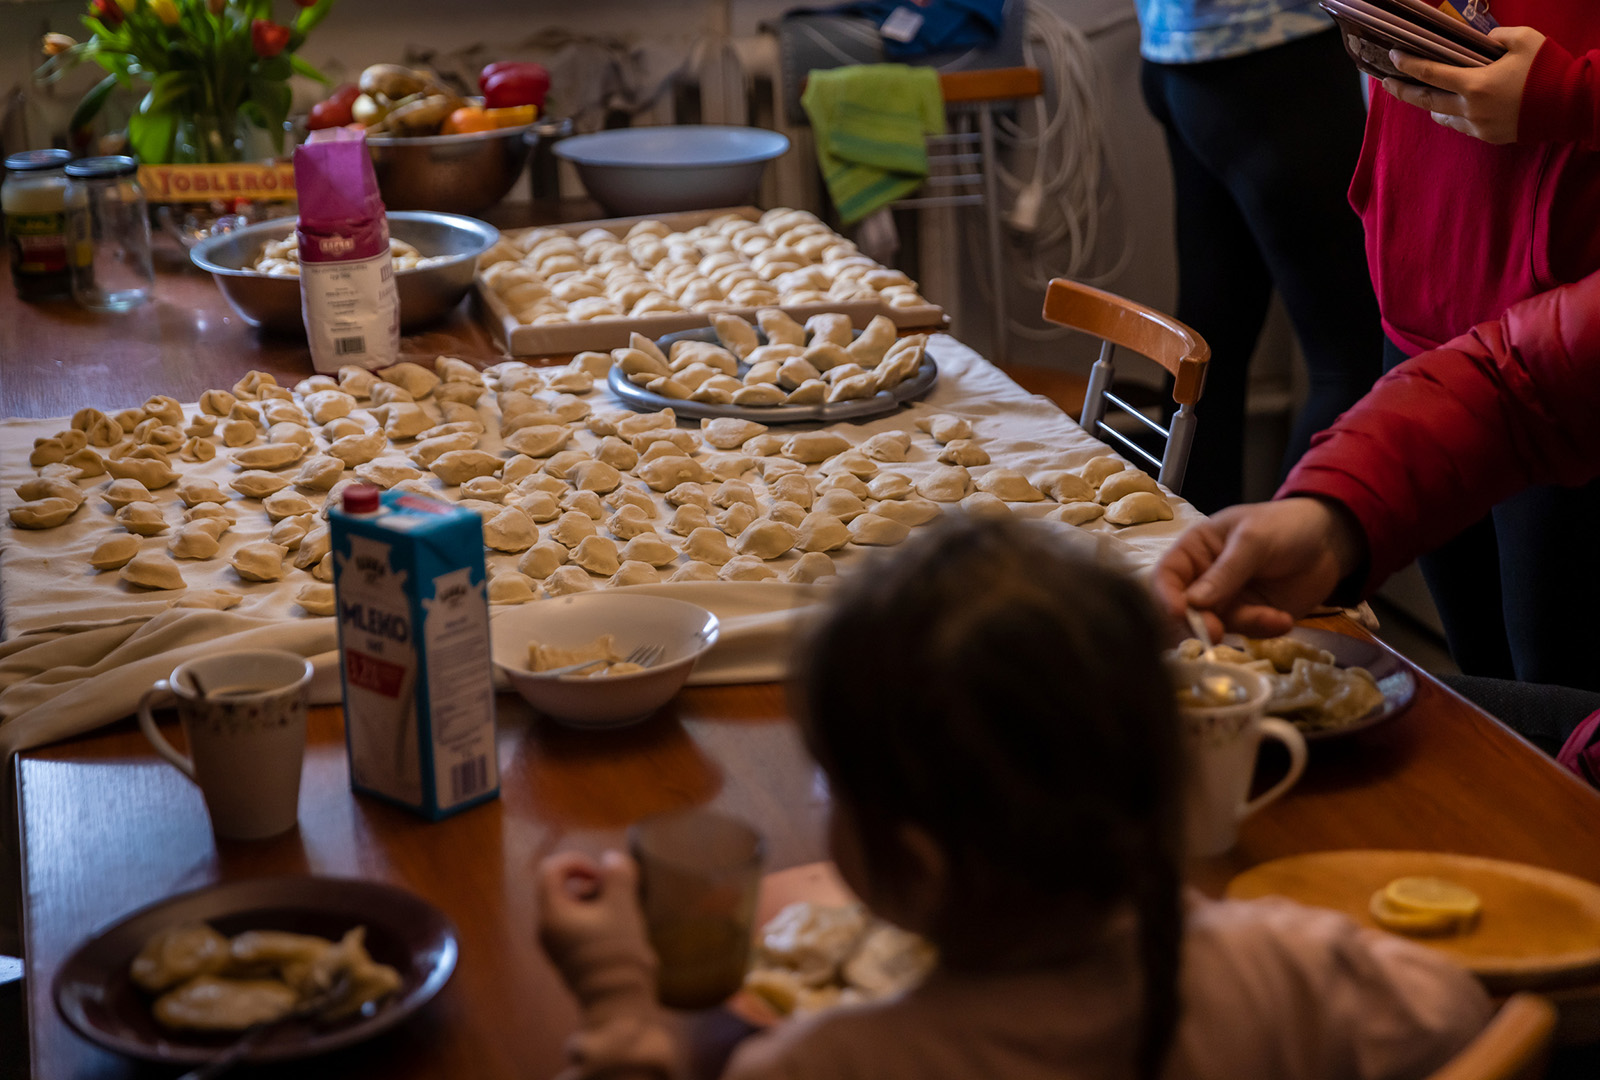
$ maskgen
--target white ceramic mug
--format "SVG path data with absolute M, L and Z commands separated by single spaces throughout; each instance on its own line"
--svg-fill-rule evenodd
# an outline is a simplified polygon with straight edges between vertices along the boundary
M 1241 703 L 1207 707 L 1179 707 L 1189 761 L 1186 806 L 1187 851 L 1192 856 L 1216 856 L 1233 848 L 1241 821 L 1281 797 L 1301 776 L 1308 756 L 1304 736 L 1289 722 L 1263 714 L 1272 690 L 1267 679 L 1258 673 L 1235 666 L 1196 661 L 1177 661 L 1171 666 L 1174 679 L 1178 686 L 1194 685 L 1205 676 L 1224 676 L 1245 687 L 1249 696 Z M 1289 771 L 1280 781 L 1254 799 L 1248 799 L 1260 741 L 1264 736 L 1282 741 L 1290 755 Z
M 223 653 L 186 661 L 142 696 L 138 709 L 139 725 L 155 750 L 199 785 L 217 837 L 254 840 L 283 833 L 297 824 L 300 780 L 306 739 L 306 717 L 312 664 L 302 656 L 275 649 Z M 191 754 L 182 755 L 160 734 L 150 710 L 157 698 L 174 698 Z

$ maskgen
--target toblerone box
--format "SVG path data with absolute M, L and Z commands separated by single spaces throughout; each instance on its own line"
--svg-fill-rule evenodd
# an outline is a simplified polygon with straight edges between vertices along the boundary
M 376 513 L 353 514 L 336 507 L 330 513 L 344 710 L 352 789 L 406 806 L 433 821 L 498 796 L 496 727 L 481 520 L 476 512 L 408 493 L 385 492 Z

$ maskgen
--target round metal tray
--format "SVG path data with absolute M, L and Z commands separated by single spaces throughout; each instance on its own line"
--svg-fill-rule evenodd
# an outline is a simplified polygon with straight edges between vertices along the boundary
M 678 417 L 701 418 L 733 417 L 768 424 L 805 423 L 829 423 L 873 417 L 896 410 L 901 403 L 921 397 L 932 389 L 938 378 L 937 366 L 931 355 L 925 351 L 922 363 L 915 373 L 890 390 L 882 390 L 872 397 L 812 405 L 784 405 L 762 406 L 719 405 L 668 397 L 648 391 L 628 381 L 619 368 L 613 365 L 608 375 L 608 384 L 615 396 L 633 410 L 654 412 L 670 407 Z M 685 340 L 719 343 L 715 329 L 706 327 L 665 335 L 655 342 L 665 354 L 674 342 Z M 740 360 L 741 378 L 749 366 Z M 765 335 L 757 328 L 757 335 L 765 345 Z

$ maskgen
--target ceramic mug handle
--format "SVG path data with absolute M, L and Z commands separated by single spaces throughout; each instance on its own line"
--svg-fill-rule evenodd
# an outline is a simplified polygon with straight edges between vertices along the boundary
M 154 698 L 172 693 L 167 679 L 158 680 L 141 698 L 138 707 L 139 724 L 145 736 L 159 755 L 178 768 L 193 781 L 196 777 L 193 761 L 180 753 L 160 734 L 151 712 L 151 703 Z
M 1293 724 L 1275 717 L 1263 717 L 1260 722 L 1261 736 L 1274 738 L 1283 743 L 1290 754 L 1290 764 L 1286 776 L 1268 790 L 1239 809 L 1238 816 L 1240 821 L 1280 798 L 1300 778 L 1307 762 L 1307 747 L 1303 736 Z

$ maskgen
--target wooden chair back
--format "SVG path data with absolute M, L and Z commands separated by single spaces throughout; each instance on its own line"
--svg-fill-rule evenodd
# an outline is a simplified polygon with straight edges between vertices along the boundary
M 1548 1000 L 1536 994 L 1518 993 L 1508 999 L 1481 1033 L 1448 1063 L 1428 1076 L 1427 1080 L 1537 1080 L 1544 1076 L 1550 1044 L 1557 1017 L 1556 1010 Z
M 1099 358 L 1092 369 L 1080 422 L 1085 430 L 1114 444 L 1158 468 L 1160 481 L 1176 493 L 1181 489 L 1195 426 L 1193 408 L 1202 394 L 1211 349 L 1197 333 L 1174 318 L 1135 301 L 1067 279 L 1057 278 L 1049 283 L 1042 312 L 1045 320 L 1095 336 L 1103 342 Z M 1154 361 L 1174 377 L 1173 398 L 1179 407 L 1168 428 L 1161 426 L 1111 392 L 1118 347 Z M 1165 440 L 1164 454 L 1158 460 L 1120 431 L 1104 422 L 1108 405 L 1113 405 Z

